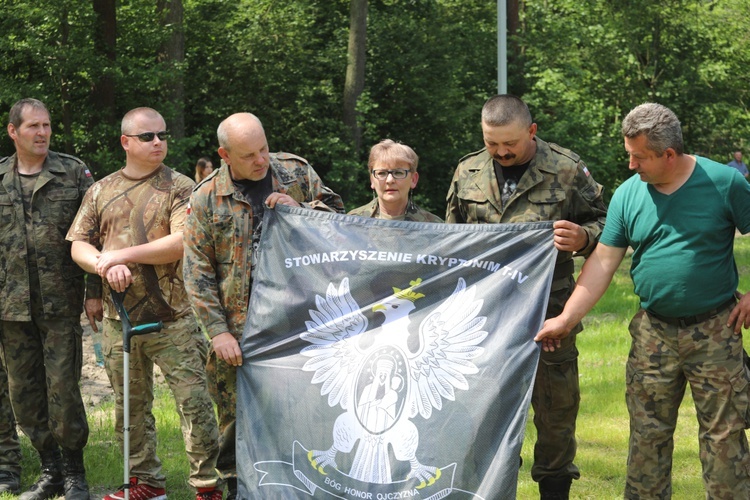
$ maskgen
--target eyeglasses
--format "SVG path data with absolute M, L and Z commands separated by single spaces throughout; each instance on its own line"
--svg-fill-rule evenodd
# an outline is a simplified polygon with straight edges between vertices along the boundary
M 160 141 L 164 141 L 168 140 L 170 136 L 167 131 L 163 131 L 159 132 L 146 132 L 138 134 L 129 135 L 127 134 L 123 134 L 127 137 L 137 137 L 139 141 L 145 143 L 153 141 L 155 137 L 158 137 Z
M 410 172 L 410 169 L 395 169 L 391 170 L 381 169 L 374 169 L 371 171 L 371 175 L 379 180 L 387 180 L 388 175 L 392 175 L 394 179 L 400 180 L 401 179 L 405 179 Z

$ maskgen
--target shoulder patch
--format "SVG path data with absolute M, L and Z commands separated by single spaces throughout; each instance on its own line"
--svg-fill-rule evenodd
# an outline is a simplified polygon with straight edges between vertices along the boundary
M 580 156 L 568 149 L 560 146 L 554 143 L 548 143 L 550 148 L 557 153 L 567 157 L 571 159 L 576 162 L 580 162 Z
M 462 162 L 469 158 L 474 157 L 486 151 L 486 148 L 483 148 L 479 150 L 468 154 L 462 157 L 459 161 L 460 164 Z
M 297 155 L 291 153 L 283 152 L 278 152 L 274 154 L 277 159 L 282 161 L 285 160 L 295 160 L 300 161 L 306 164 L 310 163 L 305 159 Z

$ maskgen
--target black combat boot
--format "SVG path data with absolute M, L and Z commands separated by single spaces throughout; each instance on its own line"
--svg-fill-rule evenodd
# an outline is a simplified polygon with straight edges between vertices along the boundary
M 11 471 L 5 470 L 0 470 L 0 494 L 6 493 L 10 493 L 16 495 L 20 492 L 20 478 L 19 474 Z
M 230 477 L 226 479 L 227 493 L 226 500 L 237 500 L 237 477 Z
M 35 484 L 19 497 L 19 500 L 44 500 L 51 499 L 64 494 L 64 485 L 63 476 L 60 467 L 61 458 L 58 449 L 50 452 L 40 453 L 41 465 L 41 475 Z
M 85 476 L 85 471 L 83 457 L 83 450 L 64 450 L 62 452 L 62 471 L 64 478 L 64 491 L 66 500 L 90 500 L 89 488 Z
M 568 500 L 573 477 L 567 476 L 562 476 L 560 477 L 546 477 L 539 482 L 540 500 Z

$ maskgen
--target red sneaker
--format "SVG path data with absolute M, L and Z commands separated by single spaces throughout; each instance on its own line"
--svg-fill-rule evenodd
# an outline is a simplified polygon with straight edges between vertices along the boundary
M 158 488 L 145 484 L 139 484 L 136 477 L 130 478 L 129 497 L 130 500 L 166 500 L 167 496 L 164 488 Z M 123 500 L 125 496 L 124 488 L 114 493 L 104 496 L 102 500 Z
M 196 500 L 222 500 L 223 496 L 221 490 L 214 487 L 212 488 L 197 488 Z

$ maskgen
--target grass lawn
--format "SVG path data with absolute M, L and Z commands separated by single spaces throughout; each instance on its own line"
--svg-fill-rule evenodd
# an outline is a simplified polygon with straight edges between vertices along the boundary
M 581 480 L 574 482 L 571 498 L 578 499 L 608 499 L 623 498 L 628 435 L 628 417 L 624 399 L 625 390 L 624 373 L 629 344 L 628 323 L 638 306 L 628 273 L 629 263 L 626 259 L 618 271 L 612 285 L 602 300 L 584 321 L 585 329 L 577 338 L 580 354 L 579 367 L 582 397 L 578 423 L 578 452 L 576 461 L 581 471 Z M 88 479 L 95 499 L 118 487 L 122 481 L 122 459 L 120 449 L 114 440 L 113 403 L 105 403 L 89 413 L 91 433 L 86 453 Z M 159 453 L 167 478 L 167 491 L 170 499 L 183 500 L 194 498 L 187 484 L 188 467 L 177 416 L 171 395 L 163 386 L 158 388 L 155 407 L 159 437 Z M 696 499 L 704 497 L 697 443 L 697 423 L 689 387 L 681 408 L 675 439 L 673 482 L 675 499 Z M 519 474 L 518 499 L 538 499 L 537 485 L 530 478 L 535 432 L 530 416 L 522 452 L 524 463 Z M 735 244 L 736 258 L 741 278 L 740 291 L 750 291 L 750 238 L 738 238 Z M 22 437 L 24 460 L 23 486 L 28 487 L 39 475 L 38 458 L 26 438 Z M 15 498 L 9 495 L 1 495 L 2 500 Z M 745 345 L 750 348 L 746 334 Z

